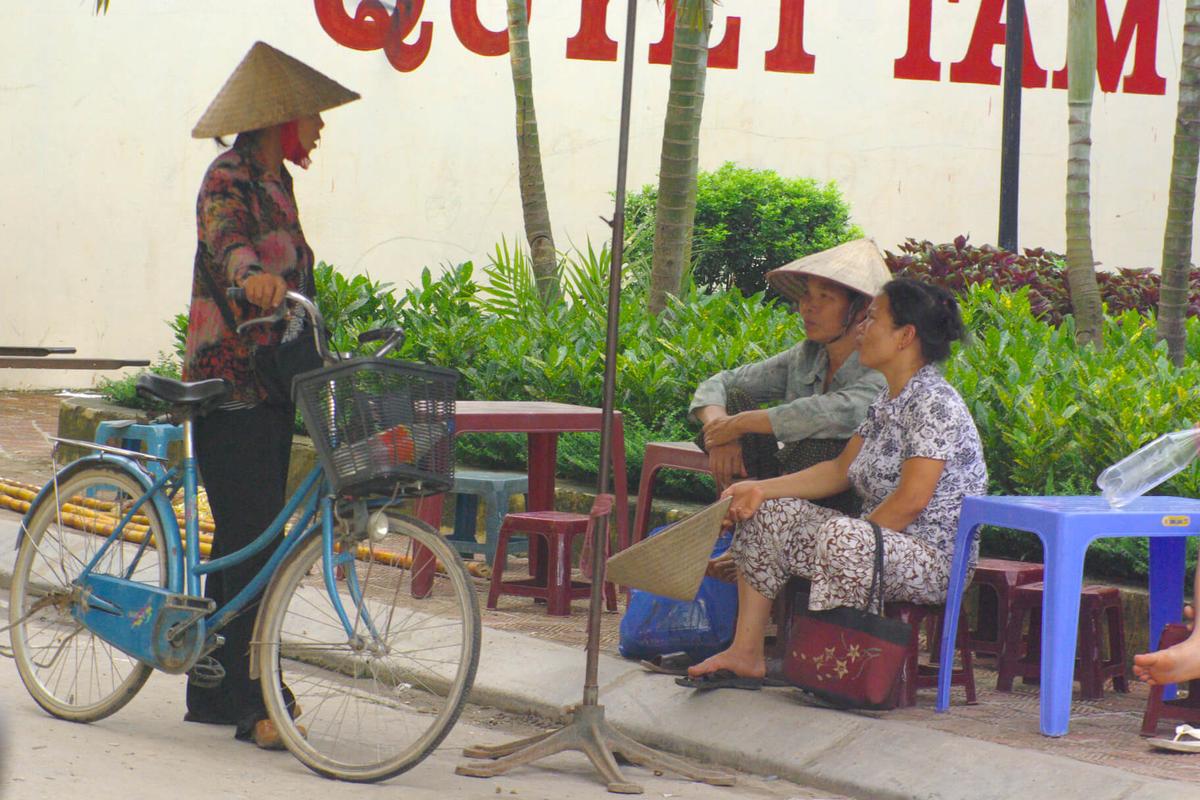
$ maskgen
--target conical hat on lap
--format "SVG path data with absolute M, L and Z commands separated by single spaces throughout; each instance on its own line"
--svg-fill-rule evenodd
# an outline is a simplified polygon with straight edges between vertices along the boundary
M 618 553 L 607 560 L 607 580 L 682 601 L 692 601 L 700 588 L 715 542 L 732 499 L 725 498 Z

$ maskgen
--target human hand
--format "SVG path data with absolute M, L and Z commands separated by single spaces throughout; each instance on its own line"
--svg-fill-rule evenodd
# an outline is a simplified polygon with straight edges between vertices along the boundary
M 711 560 L 707 564 L 705 575 L 727 583 L 735 583 L 737 579 L 737 568 L 731 554 L 725 553 Z
M 265 310 L 272 310 L 281 304 L 287 291 L 287 284 L 280 276 L 263 272 L 252 275 L 241 283 L 247 300 L 253 304 Z
M 726 513 L 724 524 L 730 526 L 749 519 L 755 514 L 765 499 L 765 495 L 758 481 L 743 481 L 732 485 L 722 493 L 721 498 L 731 497 L 732 501 Z
M 717 417 L 705 423 L 702 429 L 706 448 L 710 450 L 721 445 L 735 442 L 742 432 L 739 425 L 738 415 L 734 415 Z
M 746 476 L 742 458 L 741 445 L 737 441 L 709 449 L 709 467 L 720 491 L 731 484 L 734 479 Z

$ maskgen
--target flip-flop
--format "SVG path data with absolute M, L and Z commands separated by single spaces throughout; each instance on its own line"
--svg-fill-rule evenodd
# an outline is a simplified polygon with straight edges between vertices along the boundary
M 693 663 L 686 653 L 680 652 L 675 652 L 656 656 L 640 661 L 640 665 L 647 671 L 658 674 L 681 676 L 687 676 L 687 668 Z
M 1195 728 L 1187 724 L 1182 724 L 1176 727 L 1176 736 L 1172 739 L 1157 738 L 1148 740 L 1148 744 L 1153 748 L 1188 753 L 1200 753 L 1200 728 Z
M 728 669 L 720 669 L 713 672 L 695 677 L 681 677 L 676 679 L 676 684 L 687 688 L 698 690 L 731 689 L 760 690 L 763 686 L 763 678 L 757 678 L 740 676 Z

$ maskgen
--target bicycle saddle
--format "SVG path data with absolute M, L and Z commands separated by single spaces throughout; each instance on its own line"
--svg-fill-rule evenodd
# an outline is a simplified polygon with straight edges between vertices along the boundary
M 143 373 L 137 380 L 136 387 L 137 395 L 149 399 L 158 399 L 173 405 L 201 405 L 219 402 L 227 396 L 231 388 L 229 383 L 222 379 L 210 379 L 193 382 L 184 382 L 151 373 Z

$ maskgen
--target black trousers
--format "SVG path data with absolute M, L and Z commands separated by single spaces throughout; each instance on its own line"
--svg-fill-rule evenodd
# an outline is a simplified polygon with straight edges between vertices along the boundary
M 216 411 L 196 420 L 194 431 L 196 455 L 215 525 L 211 557 L 215 559 L 233 552 L 254 540 L 265 529 L 284 506 L 294 418 L 294 408 L 261 405 L 247 410 Z M 188 720 L 238 725 L 237 738 L 249 738 L 256 722 L 267 717 L 259 681 L 249 679 L 249 648 L 259 603 L 257 598 L 220 631 L 226 642 L 212 654 L 225 668 L 225 679 L 215 688 L 200 687 L 189 681 L 187 692 Z M 267 561 L 283 537 L 279 536 L 271 545 L 252 558 L 206 577 L 203 593 L 220 607 L 244 588 Z

